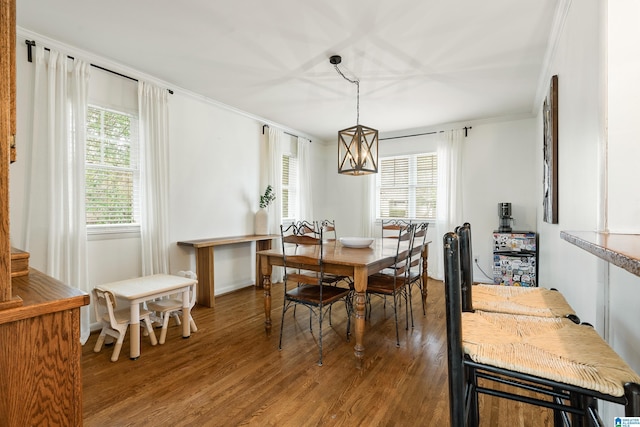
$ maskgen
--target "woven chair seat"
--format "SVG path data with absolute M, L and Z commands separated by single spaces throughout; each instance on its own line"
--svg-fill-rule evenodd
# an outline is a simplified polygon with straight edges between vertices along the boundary
M 476 284 L 472 287 L 472 294 L 473 308 L 478 310 L 492 312 L 527 315 L 545 317 L 565 317 L 571 315 L 575 315 L 575 312 L 559 291 L 551 290 L 545 288 L 531 287 L 520 287 Z
M 640 377 L 624 361 L 598 334 L 591 326 L 577 324 L 565 318 L 559 317 L 539 317 L 477 311 L 473 313 L 462 313 L 463 350 L 473 361 L 572 385 L 609 395 L 619 397 L 624 395 L 624 384 L 629 382 L 640 383 Z

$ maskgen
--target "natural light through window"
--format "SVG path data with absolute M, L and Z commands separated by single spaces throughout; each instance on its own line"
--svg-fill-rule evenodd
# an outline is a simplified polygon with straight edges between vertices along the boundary
M 398 218 L 407 219 L 435 219 L 436 213 L 437 181 L 437 155 L 433 153 L 423 153 L 421 154 L 407 155 L 381 158 L 379 162 L 379 172 L 377 176 L 376 209 L 378 219 Z
M 282 156 L 282 217 L 283 221 L 292 221 L 297 219 L 298 215 L 298 159 L 294 155 L 286 154 Z
M 138 202 L 139 174 L 137 132 L 137 119 L 131 115 L 90 105 L 87 116 L 86 168 L 86 209 L 87 225 L 99 227 L 111 226 L 134 225 L 139 224 L 139 213 Z

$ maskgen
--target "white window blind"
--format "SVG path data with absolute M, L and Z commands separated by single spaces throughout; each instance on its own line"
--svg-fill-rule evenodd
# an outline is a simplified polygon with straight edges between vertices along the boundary
M 86 214 L 88 226 L 123 225 L 134 225 L 139 223 L 139 169 L 137 135 L 137 119 L 131 115 L 90 105 L 87 116 L 86 168 Z
M 381 158 L 379 162 L 380 167 L 377 182 L 378 186 L 377 197 L 377 206 L 378 218 L 429 219 L 435 219 L 436 211 L 437 183 L 437 156 L 434 152 L 419 154 Z
M 283 221 L 288 220 L 295 220 L 298 215 L 298 158 L 292 155 L 284 154 L 282 160 L 282 215 Z

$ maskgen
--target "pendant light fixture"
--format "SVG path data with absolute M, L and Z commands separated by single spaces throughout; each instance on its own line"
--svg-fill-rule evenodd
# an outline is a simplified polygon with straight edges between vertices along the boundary
M 330 57 L 330 62 L 342 77 L 349 82 L 355 84 L 357 88 L 357 115 L 356 126 L 345 129 L 338 132 L 338 173 L 350 175 L 363 175 L 378 172 L 378 131 L 359 124 L 359 79 L 350 79 L 345 76 L 338 66 L 341 62 L 341 56 L 335 55 Z

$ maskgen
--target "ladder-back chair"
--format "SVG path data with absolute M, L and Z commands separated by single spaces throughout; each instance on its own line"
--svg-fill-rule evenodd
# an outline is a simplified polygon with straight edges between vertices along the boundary
M 410 271 L 412 251 L 413 247 L 415 226 L 413 224 L 397 228 L 396 234 L 397 244 L 393 265 L 379 273 L 374 274 L 368 277 L 367 288 L 367 302 L 369 306 L 369 315 L 371 312 L 371 295 L 376 295 L 385 298 L 385 304 L 387 295 L 393 298 L 393 302 L 396 334 L 396 344 L 399 348 L 398 309 L 402 300 L 405 302 L 405 307 L 406 329 L 408 329 L 409 322 L 410 298 Z
M 348 340 L 350 335 L 351 299 L 351 290 L 344 287 L 327 285 L 324 280 L 324 251 L 322 230 L 318 230 L 315 234 L 304 233 L 313 225 L 303 221 L 292 224 L 287 227 L 281 226 L 284 273 L 284 299 L 280 332 L 279 349 L 282 349 L 285 314 L 288 309 L 300 305 L 308 307 L 310 311 L 318 320 L 318 340 L 319 354 L 318 365 L 322 366 L 322 348 L 323 322 L 326 312 L 337 302 L 344 302 L 347 315 L 347 326 L 346 335 Z
M 472 306 L 463 307 L 460 250 L 458 236 L 453 232 L 443 235 L 444 256 L 450 421 L 452 426 L 478 426 L 480 422 L 478 395 L 484 394 L 549 408 L 554 411 L 554 425 L 559 426 L 569 423 L 573 425 L 605 425 L 599 417 L 597 401 L 603 400 L 623 405 L 625 416 L 640 416 L 640 378 L 589 325 L 575 323 L 565 317 L 541 317 L 474 311 Z M 541 397 L 531 397 L 528 392 L 536 392 Z

